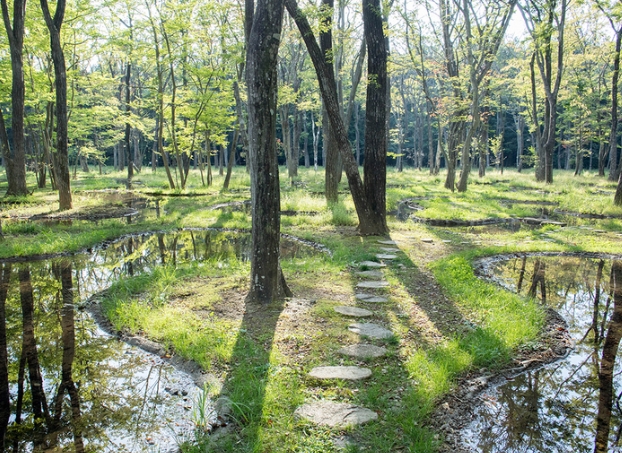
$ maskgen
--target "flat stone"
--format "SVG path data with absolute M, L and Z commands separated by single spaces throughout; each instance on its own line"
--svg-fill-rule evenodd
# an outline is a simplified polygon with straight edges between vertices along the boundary
M 364 261 L 360 263 L 359 264 L 360 267 L 375 268 L 381 268 L 386 267 L 386 264 L 372 261 Z
M 356 272 L 356 275 L 362 277 L 373 278 L 382 279 L 384 275 L 381 271 L 375 270 L 365 270 L 367 271 L 362 271 Z
M 400 251 L 400 249 L 393 247 L 380 247 L 381 250 L 385 252 L 391 253 L 395 253 Z
M 358 293 L 354 295 L 356 299 L 366 302 L 377 303 L 381 303 L 388 302 L 388 299 L 383 297 L 364 293 Z
M 389 260 L 396 259 L 397 257 L 396 255 L 392 254 L 378 254 L 377 253 L 376 258 L 380 259 Z
M 316 401 L 314 402 L 305 404 L 296 409 L 295 415 L 308 420 L 316 424 L 331 427 L 339 427 L 341 428 L 349 426 L 363 424 L 378 419 L 378 414 L 368 409 L 350 404 L 331 401 Z
M 420 240 L 423 242 L 426 243 L 432 243 L 435 241 L 431 238 L 424 238 Z
M 360 288 L 367 288 L 374 289 L 385 288 L 389 286 L 389 283 L 386 281 L 364 281 L 357 283 L 357 287 Z
M 379 325 L 371 323 L 353 323 L 347 328 L 352 332 L 356 333 L 360 335 L 378 339 L 385 339 L 393 337 L 393 332 Z
M 364 302 L 373 303 L 384 303 L 388 302 L 388 299 L 380 296 L 372 296 L 372 297 L 365 300 L 364 301 Z
M 372 375 L 371 369 L 354 366 L 325 366 L 323 367 L 314 367 L 309 374 L 309 376 L 318 379 L 333 379 L 356 380 L 366 379 Z
M 387 351 L 386 348 L 373 345 L 369 344 L 356 344 L 340 348 L 337 352 L 341 354 L 361 358 L 375 358 L 380 357 L 385 355 Z
M 338 306 L 333 309 L 338 313 L 348 316 L 357 317 L 368 317 L 373 315 L 373 312 L 365 309 L 355 307 L 347 306 Z
M 393 240 L 378 240 L 378 243 L 386 245 L 397 245 L 397 242 Z

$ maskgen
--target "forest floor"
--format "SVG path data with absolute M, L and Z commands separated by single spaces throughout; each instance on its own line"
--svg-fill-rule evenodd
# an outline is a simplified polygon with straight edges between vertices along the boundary
M 612 206 L 614 184 L 590 174 L 575 178 L 561 172 L 555 185 L 546 186 L 533 182 L 533 174 L 494 173 L 473 182 L 466 195 L 443 190 L 441 178 L 412 170 L 388 175 L 389 237 L 360 237 L 356 231 L 356 219 L 350 198 L 344 194 L 339 204 L 328 206 L 320 195 L 323 174 L 302 170 L 294 184 L 282 183 L 282 233 L 319 244 L 331 252 L 307 254 L 283 261 L 283 271 L 295 296 L 283 302 L 259 306 L 245 304 L 249 262 L 217 258 L 148 274 L 115 284 L 103 295 L 102 310 L 120 335 L 144 337 L 162 344 L 168 353 L 198 365 L 205 390 L 211 398 L 227 397 L 229 413 L 216 421 L 196 420 L 211 435 L 199 435 L 183 444 L 184 451 L 285 452 L 377 451 L 382 452 L 462 451 L 459 429 L 468 423 L 482 389 L 519 371 L 557 359 L 569 347 L 562 321 L 534 300 L 512 294 L 477 278 L 472 264 L 480 257 L 540 251 L 622 254 L 622 209 Z M 247 176 L 243 172 L 234 177 L 231 191 L 219 187 L 203 188 L 197 182 L 184 192 L 163 189 L 161 176 L 138 175 L 139 184 L 129 197 L 115 172 L 104 176 L 81 175 L 74 185 L 74 209 L 60 214 L 53 207 L 54 194 L 44 190 L 26 199 L 5 199 L 0 203 L 4 234 L 0 244 L 0 258 L 76 252 L 130 233 L 197 228 L 247 230 L 252 226 L 244 202 L 249 199 Z M 361 341 L 348 327 L 353 321 L 333 311 L 337 306 L 356 306 L 374 311 L 369 321 L 391 329 L 391 339 L 370 341 L 389 350 L 386 356 L 376 359 L 347 358 L 336 353 L 340 347 Z M 314 400 L 344 401 L 369 408 L 378 414 L 378 421 L 355 427 L 337 428 L 319 426 L 294 416 L 297 407 Z M 378 240 L 394 240 L 395 256 L 381 271 L 388 287 L 371 291 L 389 301 L 375 305 L 356 299 L 361 261 L 380 261 L 375 254 L 384 253 Z M 322 365 L 356 365 L 372 369 L 372 377 L 362 381 L 320 381 L 307 376 L 311 368 Z M 432 220 L 457 221 L 472 225 L 457 227 L 431 226 Z M 545 223 L 523 222 L 519 219 L 546 219 Z

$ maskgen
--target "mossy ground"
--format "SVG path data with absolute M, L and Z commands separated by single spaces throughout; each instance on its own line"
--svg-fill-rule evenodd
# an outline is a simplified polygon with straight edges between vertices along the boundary
M 372 259 L 379 250 L 378 238 L 357 236 L 353 204 L 346 194 L 336 205 L 327 205 L 322 196 L 323 173 L 303 169 L 293 183 L 282 176 L 282 232 L 324 244 L 333 255 L 321 254 L 282 262 L 284 273 L 295 295 L 293 299 L 267 306 L 246 306 L 244 300 L 250 268 L 245 261 L 214 261 L 156 269 L 152 273 L 117 282 L 108 292 L 102 307 L 117 328 L 162 342 L 174 353 L 196 361 L 217 379 L 208 391 L 214 396 L 225 393 L 233 402 L 234 429 L 214 443 L 203 435 L 183 447 L 189 451 L 272 452 L 335 452 L 334 438 L 345 435 L 354 441 L 348 450 L 385 452 L 436 451 L 441 444 L 437 434 L 425 426 L 437 401 L 454 387 L 457 377 L 475 368 L 498 368 L 506 365 L 520 348 L 537 340 L 544 313 L 534 301 L 515 296 L 475 278 L 470 262 L 478 256 L 526 251 L 578 251 L 622 253 L 622 209 L 612 206 L 614 184 L 592 174 L 577 177 L 557 172 L 555 185 L 540 185 L 531 174 L 489 172 L 487 178 L 473 178 L 467 193 L 450 193 L 442 187 L 443 178 L 412 169 L 398 174 L 389 169 L 387 203 L 391 212 L 402 199 L 413 198 L 426 209 L 417 213 L 419 217 L 475 220 L 492 217 L 538 217 L 543 208 L 611 216 L 605 220 L 565 217 L 570 226 L 440 228 L 389 217 L 390 237 L 397 242 L 398 256 L 384 272 L 391 288 L 381 291 L 390 301 L 374 307 L 373 321 L 391 328 L 396 336 L 382 343 L 390 352 L 385 358 L 358 362 L 335 354 L 338 347 L 358 341 L 346 328 L 351 321 L 333 312 L 334 305 L 356 305 L 356 262 Z M 221 190 L 222 178 L 216 174 L 214 186 L 202 188 L 198 174 L 191 175 L 186 191 L 168 191 L 163 171 L 153 176 L 148 169 L 135 178 L 133 195 L 158 201 L 159 216 L 88 221 L 74 221 L 71 217 L 95 207 L 114 209 L 126 204 L 108 193 L 125 193 L 124 174 L 108 171 L 106 175 L 82 174 L 73 182 L 74 209 L 55 222 L 29 221 L 30 216 L 55 214 L 55 196 L 50 190 L 38 190 L 25 199 L 3 199 L 0 204 L 4 236 L 0 243 L 0 257 L 76 251 L 127 233 L 192 227 L 251 228 L 250 217 L 240 204 L 212 209 L 216 205 L 249 200 L 249 177 L 239 168 L 228 191 Z M 293 417 L 294 409 L 308 399 L 345 400 L 377 411 L 379 422 L 338 431 L 317 427 Z M 361 363 L 372 369 L 372 377 L 362 382 L 326 384 L 306 377 L 312 366 Z

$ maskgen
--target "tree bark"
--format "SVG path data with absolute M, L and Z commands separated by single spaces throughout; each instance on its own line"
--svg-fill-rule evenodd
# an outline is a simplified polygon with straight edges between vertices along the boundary
M 605 338 L 600 365 L 598 372 L 599 388 L 599 398 L 597 418 L 597 426 L 594 453 L 606 453 L 608 444 L 612 411 L 612 404 L 614 396 L 613 387 L 614 369 L 617 353 L 622 335 L 622 261 L 614 260 L 612 264 L 610 288 L 611 286 L 613 294 L 614 308 L 608 331 Z
M 367 200 L 362 180 L 347 137 L 347 132 L 340 113 L 334 78 L 316 41 L 312 30 L 306 18 L 297 5 L 295 0 L 285 0 L 285 5 L 289 13 L 295 21 L 304 40 L 316 71 L 323 101 L 327 111 L 330 124 L 343 160 L 344 166 L 353 200 L 359 221 L 358 229 L 361 234 L 372 235 L 383 235 L 387 233 L 385 217 L 385 213 L 378 213 L 373 210 Z
M 380 0 L 363 0 L 363 11 L 364 33 L 368 51 L 368 78 L 366 102 L 365 136 L 364 183 L 366 198 L 371 210 L 378 216 L 375 220 L 382 229 L 383 233 L 388 231 L 386 220 L 386 176 L 388 99 L 387 54 L 386 40 L 384 36 L 382 10 Z
M 283 0 L 259 0 L 255 13 L 246 17 L 252 21 L 247 46 L 246 61 L 247 65 L 248 109 L 249 115 L 248 128 L 251 183 L 252 217 L 251 280 L 247 302 L 269 303 L 275 300 L 291 295 L 281 271 L 279 263 L 280 223 L 280 192 L 276 142 L 277 82 L 277 60 L 283 16 Z M 253 0 L 247 0 L 247 4 Z
M 12 25 L 9 15 L 7 0 L 2 0 L 0 3 L 2 10 L 3 19 L 9 42 L 11 63 L 12 82 L 11 97 L 12 110 L 11 114 L 13 146 L 10 147 L 3 116 L 0 111 L 0 118 L 2 137 L 1 149 L 4 160 L 8 185 L 6 195 L 26 196 L 28 192 L 26 181 L 24 116 L 25 112 L 25 85 L 23 69 L 23 48 L 26 5 L 26 0 L 14 0 L 13 5 L 13 20 Z
M 127 160 L 128 173 L 127 174 L 127 190 L 132 189 L 132 182 L 134 171 L 134 157 L 131 151 L 130 147 L 131 125 L 129 121 L 129 117 L 131 113 L 131 108 L 130 104 L 131 96 L 130 86 L 131 76 L 131 70 L 132 64 L 128 61 L 126 69 L 125 84 L 125 109 L 126 121 L 124 135 L 124 147 Z M 130 28 L 130 34 L 132 33 Z
M 65 61 L 60 35 L 61 28 L 64 17 L 66 4 L 66 0 L 57 0 L 56 9 L 53 19 L 51 15 L 47 0 L 39 0 L 50 36 L 51 50 L 55 76 L 56 104 L 56 128 L 57 146 L 55 162 L 56 176 L 56 182 L 59 194 L 59 210 L 67 210 L 72 208 L 72 199 L 68 155 L 68 122 L 67 99 L 67 81 Z
M 616 30 L 616 35 L 614 59 L 614 65 L 612 77 L 611 94 L 611 117 L 610 148 L 609 152 L 610 158 L 610 166 L 609 181 L 616 181 L 619 179 L 620 169 L 617 164 L 618 146 L 617 140 L 618 120 L 618 92 L 620 65 L 620 58 L 622 43 L 622 27 L 618 30 Z

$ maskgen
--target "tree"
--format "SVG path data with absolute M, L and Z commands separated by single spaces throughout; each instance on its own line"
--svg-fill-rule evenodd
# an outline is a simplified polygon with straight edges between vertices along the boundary
M 548 183 L 553 183 L 553 152 L 556 142 L 556 130 L 558 113 L 557 108 L 557 103 L 564 67 L 564 34 L 568 1 L 562 0 L 559 4 L 557 0 L 530 0 L 518 5 L 532 39 L 534 48 L 532 59 L 532 109 L 535 109 L 536 96 L 535 73 L 534 66 L 537 66 L 545 95 L 545 109 L 543 125 L 535 124 L 539 162 L 536 171 L 536 179 Z
M 622 46 L 622 27 L 621 14 L 622 2 L 616 0 L 611 3 L 600 0 L 596 0 L 596 4 L 606 17 L 614 33 L 615 39 L 615 49 L 613 55 L 613 68 L 611 84 L 611 127 L 609 141 L 609 149 L 610 167 L 609 180 L 615 181 L 619 180 L 620 170 L 618 163 L 618 143 L 617 139 L 618 123 L 618 91 L 620 67 L 620 58 Z
M 375 211 L 373 207 L 381 209 L 382 204 L 374 204 L 374 200 L 367 200 L 368 190 L 363 184 L 347 135 L 347 130 L 340 112 L 335 80 L 330 65 L 328 65 L 306 17 L 299 8 L 295 0 L 285 0 L 285 6 L 296 23 L 305 43 L 316 72 L 320 89 L 333 135 L 342 158 L 351 193 L 359 221 L 358 229 L 361 234 L 370 235 L 383 235 L 387 233 L 386 218 L 386 211 Z M 384 196 L 386 188 L 381 186 L 374 188 Z M 375 181 L 381 184 L 383 179 L 378 177 Z M 370 39 L 377 41 L 379 37 L 375 36 Z M 378 32 L 378 28 L 373 28 L 374 32 Z M 386 161 L 380 165 L 386 166 Z M 386 109 L 386 105 L 381 107 Z
M 56 4 L 56 10 L 52 18 L 47 0 L 39 0 L 50 36 L 51 50 L 55 76 L 56 101 L 55 105 L 56 111 L 56 139 L 57 149 L 55 161 L 56 179 L 59 195 L 59 210 L 72 209 L 72 199 L 70 181 L 68 153 L 68 126 L 67 103 L 67 75 L 63 50 L 60 33 L 65 14 L 66 0 L 58 0 Z
M 12 124 L 12 146 L 10 145 L 3 114 L 0 109 L 0 146 L 5 163 L 8 185 L 7 195 L 24 195 L 28 193 L 26 182 L 25 152 L 24 115 L 25 90 L 23 64 L 23 51 L 25 27 L 26 0 L 13 0 L 13 23 L 10 19 L 7 0 L 0 0 L 4 25 L 8 36 L 11 58 L 12 88 L 11 92 L 12 112 L 11 120 Z
M 277 62 L 283 16 L 283 0 L 258 0 L 255 12 L 252 0 L 246 0 L 247 74 L 248 106 L 248 128 L 251 177 L 252 227 L 251 264 L 251 282 L 247 302 L 267 303 L 291 294 L 283 276 L 279 263 L 280 221 L 280 192 L 276 142 L 277 83 Z
M 388 101 L 387 50 L 387 44 L 384 34 L 384 24 L 380 0 L 363 0 L 363 10 L 364 32 L 368 52 L 368 76 L 366 105 L 365 136 L 364 183 L 366 199 L 371 209 L 377 216 L 376 220 L 384 233 L 389 230 L 386 223 L 386 177 Z

